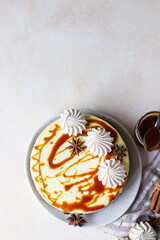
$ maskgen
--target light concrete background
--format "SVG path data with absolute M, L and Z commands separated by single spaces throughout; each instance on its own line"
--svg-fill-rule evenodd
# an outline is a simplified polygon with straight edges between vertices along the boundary
M 24 161 L 25 153 L 32 135 L 47 119 L 69 107 L 97 110 L 111 115 L 121 122 L 133 136 L 133 130 L 137 120 L 147 111 L 160 109 L 160 0 L 150 0 L 38 0 L 0 0 L 0 121 L 1 125 L 0 130 L 0 239 L 7 240 L 25 240 L 82 239 L 91 240 L 100 239 L 104 240 L 117 239 L 103 233 L 104 227 L 86 229 L 70 227 L 50 216 L 37 202 L 33 196 L 27 184 L 24 173 Z M 152 160 L 156 152 L 148 154 L 139 146 L 142 158 L 143 166 Z

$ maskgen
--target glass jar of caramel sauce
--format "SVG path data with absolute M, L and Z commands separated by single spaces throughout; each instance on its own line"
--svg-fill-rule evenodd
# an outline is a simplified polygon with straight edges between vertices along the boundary
M 152 111 L 147 113 L 141 118 L 140 118 L 136 124 L 135 129 L 135 134 L 136 138 L 141 145 L 143 146 L 143 138 L 146 132 L 151 128 L 155 126 L 156 121 L 158 117 L 159 112 L 157 111 Z M 160 148 L 160 144 L 158 148 L 159 150 Z

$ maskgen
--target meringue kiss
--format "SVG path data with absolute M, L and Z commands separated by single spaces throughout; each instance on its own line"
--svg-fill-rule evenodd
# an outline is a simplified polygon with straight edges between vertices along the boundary
M 85 119 L 85 115 L 82 114 L 81 111 L 77 110 L 78 109 L 73 109 L 69 108 L 68 110 L 64 110 L 64 113 L 60 114 L 61 118 L 59 120 L 59 124 L 61 128 L 64 133 L 69 135 L 70 136 L 72 135 L 77 136 L 77 135 L 82 133 L 82 131 L 86 129 L 85 126 L 87 122 Z
M 124 168 L 124 165 L 121 164 L 120 161 L 117 160 L 113 158 L 112 158 L 108 160 L 104 160 L 106 161 L 102 163 L 101 164 L 99 168 L 98 174 L 98 178 L 101 182 L 102 180 L 102 184 L 105 185 L 110 188 L 114 188 L 118 186 L 122 185 L 123 182 L 126 177 L 126 172 Z
M 112 143 L 114 139 L 110 136 L 110 132 L 106 132 L 104 128 L 102 128 L 98 127 L 97 129 L 93 128 L 92 130 L 87 133 L 88 135 L 86 138 L 86 142 L 87 150 L 89 150 L 91 154 L 93 154 L 95 156 L 100 156 L 98 157 L 105 156 L 110 152 L 111 152 L 111 148 L 113 147 L 113 143 Z

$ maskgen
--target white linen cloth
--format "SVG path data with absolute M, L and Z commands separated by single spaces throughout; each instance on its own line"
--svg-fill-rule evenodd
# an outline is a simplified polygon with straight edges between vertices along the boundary
M 142 180 L 140 188 L 136 198 L 134 202 L 127 212 L 117 220 L 105 226 L 104 232 L 114 235 L 120 238 L 117 239 L 126 239 L 121 237 L 128 237 L 128 235 L 130 228 L 134 226 L 137 219 L 139 217 L 142 215 L 152 215 L 152 213 L 149 207 L 150 207 L 150 199 L 153 186 L 153 184 L 159 177 L 160 179 L 160 151 L 159 151 L 156 156 L 151 163 L 147 165 L 143 171 L 142 178 Z

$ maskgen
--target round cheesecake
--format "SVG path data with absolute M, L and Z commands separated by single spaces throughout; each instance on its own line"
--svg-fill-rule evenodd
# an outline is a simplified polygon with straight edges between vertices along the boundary
M 48 203 L 65 212 L 87 214 L 102 209 L 112 202 L 121 192 L 126 182 L 129 170 L 129 157 L 128 150 L 125 143 L 119 133 L 109 124 L 105 121 L 92 115 L 85 115 L 86 125 L 82 132 L 75 135 L 65 133 L 61 126 L 59 119 L 50 124 L 41 132 L 36 141 L 32 150 L 30 161 L 30 171 L 36 188 L 40 194 Z M 117 161 L 124 167 L 125 177 L 123 181 L 120 185 L 112 186 L 104 185 L 102 181 L 99 180 L 98 174 L 101 164 L 110 159 Z M 93 154 L 88 148 L 86 144 L 88 135 L 93 129 L 99 129 L 99 128 L 103 129 L 107 132 L 109 132 L 113 140 L 111 150 L 105 155 L 101 154 L 100 156 Z M 72 143 L 76 140 L 81 143 L 79 151 L 74 151 Z

